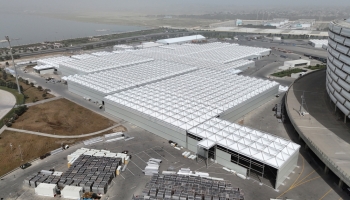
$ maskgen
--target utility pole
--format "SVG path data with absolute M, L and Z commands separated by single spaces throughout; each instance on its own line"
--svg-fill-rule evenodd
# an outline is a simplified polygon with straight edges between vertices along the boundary
M 8 42 L 10 49 L 10 54 L 12 59 L 13 65 L 15 71 L 16 81 L 17 85 L 18 93 L 21 94 L 20 87 L 18 81 L 18 77 L 16 68 L 12 52 L 12 48 L 10 42 L 9 36 L 5 36 L 5 38 Z
M 21 148 L 20 144 L 19 147 L 21 155 L 21 159 L 23 162 L 23 157 L 21 149 Z

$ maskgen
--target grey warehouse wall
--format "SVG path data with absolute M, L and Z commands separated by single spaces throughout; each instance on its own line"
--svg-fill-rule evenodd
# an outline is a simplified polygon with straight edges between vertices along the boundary
M 221 114 L 219 118 L 232 122 L 238 121 L 237 120 L 253 110 L 267 102 L 270 98 L 278 93 L 279 84 L 262 93 L 240 104 L 240 105 L 226 111 Z
M 233 170 L 242 175 L 247 176 L 247 169 L 236 164 L 231 162 L 231 154 L 225 152 L 218 149 L 216 149 L 216 159 L 217 163 L 218 163 L 228 168 Z
M 180 145 L 186 147 L 186 132 L 179 132 L 175 131 L 164 126 L 159 123 L 161 121 L 155 120 L 151 120 L 151 117 L 147 118 L 144 116 L 138 115 L 131 112 L 126 109 L 123 109 L 113 105 L 108 101 L 106 99 L 105 104 L 105 111 L 110 114 L 119 118 L 121 118 L 134 124 L 135 125 L 140 127 L 167 140 L 171 140 L 178 143 Z
M 287 162 L 283 164 L 278 171 L 277 175 L 275 188 L 277 189 L 289 175 L 294 169 L 297 165 L 298 158 L 299 154 L 299 151 L 296 151 L 289 159 Z

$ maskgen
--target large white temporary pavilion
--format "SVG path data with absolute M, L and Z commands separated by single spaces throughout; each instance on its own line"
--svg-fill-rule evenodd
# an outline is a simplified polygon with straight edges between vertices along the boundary
M 67 76 L 77 74 L 87 74 L 106 70 L 115 68 L 119 68 L 155 60 L 151 58 L 147 58 L 131 54 L 125 52 L 125 53 L 114 54 L 114 53 L 108 55 L 97 57 L 93 57 L 81 60 L 74 60 L 69 62 L 65 62 L 60 64 L 60 70 L 64 76 Z
M 278 84 L 274 82 L 241 76 L 210 69 L 200 69 L 192 72 L 154 83 L 120 92 L 104 97 L 106 112 L 114 116 L 119 117 L 166 139 L 174 141 L 194 152 L 202 152 L 199 147 L 206 149 L 211 154 L 211 158 L 215 159 L 221 164 L 237 171 L 245 176 L 250 176 L 250 173 L 256 173 L 261 176 L 268 177 L 276 188 L 282 183 L 296 165 L 299 146 L 287 140 L 229 122 L 236 120 L 265 102 L 278 92 Z M 262 169 L 251 169 L 247 163 L 241 164 L 231 162 L 231 155 L 240 155 L 243 160 L 250 159 L 249 163 L 257 164 Z M 213 123 L 219 120 L 231 130 L 226 133 L 213 126 L 207 126 L 207 123 Z M 235 145 L 228 142 L 235 141 Z M 257 147 L 259 151 L 253 152 Z M 245 152 L 250 150 L 251 154 Z M 260 142 L 264 144 L 259 146 Z
M 99 72 L 86 75 L 76 75 L 68 77 L 68 87 L 69 91 L 97 102 L 103 105 L 103 97 L 104 97 L 110 94 L 151 83 L 153 82 L 162 80 L 179 75 L 196 70 L 198 68 L 178 63 L 163 61 L 153 61 L 134 65 L 122 68 Z
M 40 65 L 50 65 L 56 68 L 57 69 L 59 68 L 59 64 L 63 63 L 64 62 L 76 60 L 69 57 L 64 56 L 60 56 L 58 57 L 45 58 L 37 60 L 37 64 Z
M 218 163 L 230 168 L 242 175 L 257 177 L 266 178 L 273 182 L 273 187 L 278 188 L 293 170 L 297 164 L 298 157 L 298 153 L 300 146 L 288 140 L 264 132 L 216 118 L 213 118 L 193 128 L 188 131 L 188 143 L 189 149 L 198 149 L 197 152 L 207 152 L 207 156 L 216 160 Z

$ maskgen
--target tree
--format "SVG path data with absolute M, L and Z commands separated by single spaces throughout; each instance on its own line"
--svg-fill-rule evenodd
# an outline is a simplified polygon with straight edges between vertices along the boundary
M 43 90 L 42 86 L 38 86 L 37 88 L 39 91 Z
M 9 63 L 7 62 L 4 64 L 7 66 L 9 66 Z
M 5 80 L 7 80 L 7 74 L 5 70 L 3 70 L 2 73 L 2 78 Z
M 31 82 L 30 84 L 33 88 L 34 87 L 34 83 Z
M 25 80 L 25 84 L 28 85 L 29 85 L 29 81 L 27 80 Z
M 45 94 L 44 92 L 42 95 L 43 98 L 46 98 L 47 96 L 46 92 Z

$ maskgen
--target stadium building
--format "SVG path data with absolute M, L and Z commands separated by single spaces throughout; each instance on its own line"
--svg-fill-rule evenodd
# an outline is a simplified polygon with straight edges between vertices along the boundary
M 339 20 L 331 22 L 329 26 L 329 32 L 328 53 L 329 51 L 327 66 L 327 78 L 326 82 L 327 86 L 327 91 L 332 101 L 333 101 L 337 108 L 341 110 L 344 114 L 344 122 L 350 115 L 350 51 L 350 19 L 345 20 Z

